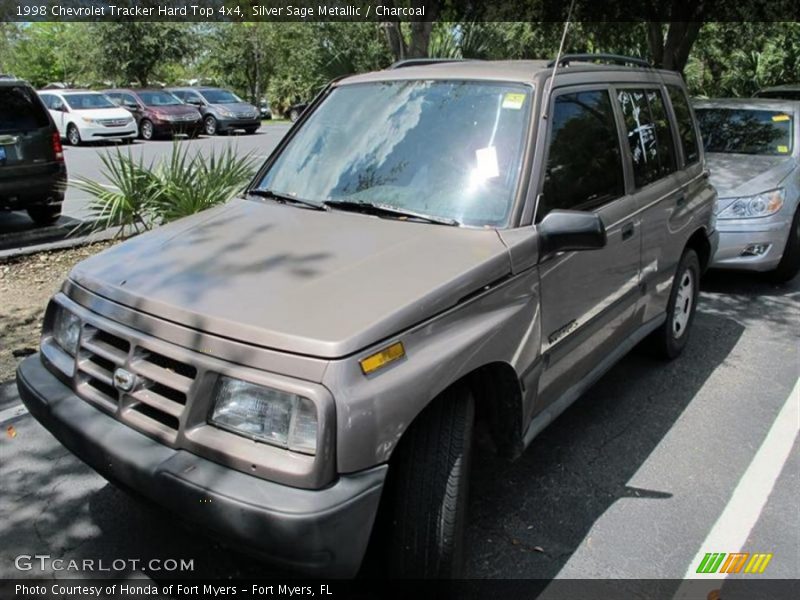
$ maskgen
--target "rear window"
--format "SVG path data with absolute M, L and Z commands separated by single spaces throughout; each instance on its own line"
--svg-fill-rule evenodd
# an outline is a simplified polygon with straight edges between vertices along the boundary
M 27 86 L 0 86 L 0 132 L 19 131 L 38 129 L 50 126 L 50 121 L 48 115 L 36 96 L 35 92 Z
M 716 108 L 702 108 L 696 110 L 698 122 L 706 151 L 717 153 L 732 153 L 766 155 L 789 155 L 793 148 L 793 116 L 782 111 L 768 110 Z

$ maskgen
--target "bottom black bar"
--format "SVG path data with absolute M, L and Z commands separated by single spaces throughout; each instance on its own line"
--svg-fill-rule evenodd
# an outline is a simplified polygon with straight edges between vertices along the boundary
M 800 597 L 800 582 L 793 580 L 760 579 L 756 577 L 732 579 L 656 580 L 617 579 L 525 580 L 386 581 L 382 580 L 327 581 L 313 580 L 192 580 L 96 579 L 0 580 L 0 600 L 204 600 L 208 598 L 247 600 L 313 598 L 324 600 L 382 598 L 419 600 L 423 598 L 449 598 L 468 599 L 499 598 L 510 600 L 557 600 L 561 599 L 590 600 L 616 600 L 625 599 L 662 600 L 795 600 Z

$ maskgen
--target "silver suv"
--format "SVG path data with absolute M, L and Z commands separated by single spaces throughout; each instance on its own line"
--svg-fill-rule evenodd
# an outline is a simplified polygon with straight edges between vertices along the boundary
M 62 443 L 107 478 L 144 495 L 212 534 L 280 565 L 322 575 L 355 575 L 373 535 L 389 574 L 419 577 L 453 576 L 459 574 L 474 424 L 483 420 L 500 455 L 517 458 L 538 433 L 641 340 L 669 359 L 678 355 L 687 343 L 698 298 L 698 281 L 716 245 L 712 215 L 716 195 L 708 180 L 695 121 L 679 74 L 649 68 L 590 64 L 564 57 L 557 75 L 542 61 L 419 63 L 341 79 L 320 94 L 274 151 L 241 199 L 127 241 L 77 265 L 47 310 L 39 354 L 20 363 L 17 385 L 28 408 Z

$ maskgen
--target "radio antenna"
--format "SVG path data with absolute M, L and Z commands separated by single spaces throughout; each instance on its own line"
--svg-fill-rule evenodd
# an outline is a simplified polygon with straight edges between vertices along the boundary
M 545 98 L 545 106 L 542 116 L 543 120 L 548 118 L 550 102 L 550 94 L 563 52 L 564 46 L 570 24 L 572 14 L 575 2 L 575 0 L 571 0 L 569 7 L 566 21 L 565 21 L 559 48 L 553 67 L 552 73 L 547 88 Z

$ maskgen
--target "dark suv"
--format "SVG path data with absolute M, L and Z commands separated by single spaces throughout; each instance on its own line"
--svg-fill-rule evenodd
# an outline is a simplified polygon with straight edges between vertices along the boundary
M 14 79 L 0 79 L 0 210 L 26 210 L 31 218 L 39 225 L 51 224 L 59 218 L 67 179 L 65 163 L 59 133 L 48 112 L 35 92 L 27 83 Z
M 203 126 L 205 134 L 210 136 L 226 133 L 236 129 L 242 129 L 248 134 L 253 134 L 260 127 L 261 119 L 259 109 L 244 101 L 229 90 L 217 88 L 168 88 L 169 92 L 188 104 L 196 106 L 203 116 Z
M 202 122 L 200 113 L 196 108 L 185 104 L 171 93 L 160 89 L 113 89 L 102 92 L 116 104 L 129 110 L 137 121 L 140 137 L 146 141 L 161 136 L 168 136 L 176 134 L 186 134 L 192 137 L 199 135 L 202 129 Z

